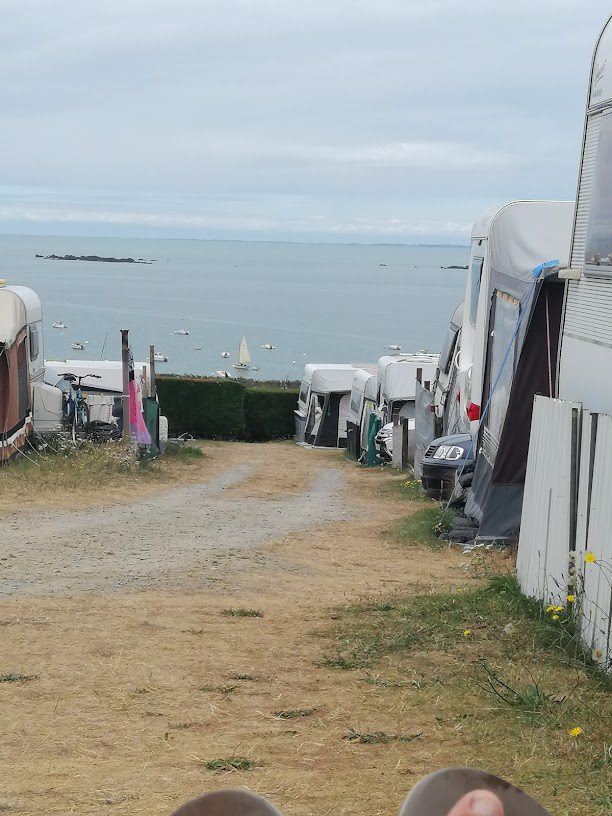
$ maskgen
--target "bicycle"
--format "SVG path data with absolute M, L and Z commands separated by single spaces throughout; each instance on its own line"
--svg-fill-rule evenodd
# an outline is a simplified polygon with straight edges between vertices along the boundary
M 82 380 L 88 378 L 102 379 L 100 375 L 92 374 L 82 375 L 78 376 L 71 373 L 64 373 L 62 376 L 70 385 L 71 390 L 67 399 L 67 408 L 66 417 L 71 431 L 72 441 L 76 444 L 77 438 L 86 437 L 89 431 L 89 407 L 82 393 Z M 74 397 L 71 395 L 74 390 Z

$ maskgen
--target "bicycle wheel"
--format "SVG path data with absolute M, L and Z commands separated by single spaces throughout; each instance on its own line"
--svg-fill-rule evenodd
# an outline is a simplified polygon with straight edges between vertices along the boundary
M 87 404 L 84 400 L 79 400 L 75 407 L 75 412 L 73 424 L 73 439 L 75 442 L 77 436 L 82 437 L 86 436 L 89 428 L 89 408 Z

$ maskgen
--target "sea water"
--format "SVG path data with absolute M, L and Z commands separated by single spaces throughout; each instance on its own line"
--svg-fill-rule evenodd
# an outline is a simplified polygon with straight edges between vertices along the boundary
M 43 302 L 45 357 L 57 359 L 120 359 L 120 329 L 130 330 L 130 344 L 137 360 L 148 360 L 149 344 L 168 356 L 168 362 L 157 364 L 158 372 L 209 374 L 223 368 L 234 375 L 240 340 L 245 335 L 254 367 L 244 375 L 261 379 L 299 379 L 306 362 L 375 363 L 391 343 L 401 345 L 403 351 L 439 351 L 452 313 L 464 295 L 466 271 L 441 267 L 468 264 L 468 247 L 386 245 L 274 243 L 270 242 L 21 236 L 0 236 L 0 278 L 35 289 Z M 36 255 L 90 255 L 151 260 L 147 265 L 37 259 Z M 72 342 L 85 343 L 85 352 L 71 350 Z M 68 327 L 60 331 L 50 326 L 55 321 L 63 321 Z M 267 342 L 277 347 L 272 351 L 261 348 Z M 182 336 L 174 333 L 183 328 L 190 334 Z M 230 359 L 220 358 L 223 351 L 230 352 Z

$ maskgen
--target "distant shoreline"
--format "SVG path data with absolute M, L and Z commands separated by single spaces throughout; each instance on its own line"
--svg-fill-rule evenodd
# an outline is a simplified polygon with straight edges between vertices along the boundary
M 119 235 L 103 235 L 55 233 L 31 233 L 27 232 L 11 233 L 0 233 L 0 238 L 36 238 L 42 241 L 63 239 L 68 241 L 72 239 L 92 241 L 103 240 L 132 241 L 169 241 L 211 243 L 247 243 L 310 246 L 358 246 L 366 248 L 373 247 L 391 248 L 395 247 L 450 248 L 465 250 L 469 250 L 470 244 L 449 243 L 397 242 L 373 241 L 353 241 L 321 240 L 317 241 L 252 238 L 237 238 L 233 237 L 221 238 L 214 238 L 191 236 L 184 236 Z

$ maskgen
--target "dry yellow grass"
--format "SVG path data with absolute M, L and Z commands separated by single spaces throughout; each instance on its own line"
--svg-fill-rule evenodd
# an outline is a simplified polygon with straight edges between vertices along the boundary
M 188 797 L 208 789 L 244 785 L 271 798 L 289 816 L 357 814 L 393 814 L 417 777 L 436 768 L 480 756 L 490 770 L 506 772 L 520 782 L 522 764 L 534 762 L 531 746 L 525 745 L 525 757 L 509 757 L 503 734 L 475 728 L 463 714 L 470 701 L 422 684 L 449 670 L 449 656 L 432 650 L 407 657 L 384 657 L 373 672 L 407 681 L 407 685 L 386 687 L 365 682 L 366 671 L 342 672 L 319 665 L 331 647 L 325 632 L 337 616 L 334 607 L 360 599 L 478 585 L 480 578 L 470 566 L 471 558 L 456 551 L 400 547 L 384 532 L 411 507 L 386 485 L 398 477 L 393 473 L 361 470 L 345 463 L 342 454 L 302 450 L 287 444 L 257 445 L 206 443 L 207 460 L 171 465 L 158 481 L 135 477 L 134 490 L 149 493 L 179 483 L 210 479 L 227 467 L 248 462 L 253 474 L 230 488 L 232 495 L 265 499 L 276 490 L 307 490 L 321 468 L 340 467 L 346 480 L 346 519 L 290 535 L 265 545 L 265 563 L 227 561 L 221 590 L 157 592 L 53 598 L 24 598 L 0 603 L 0 672 L 39 676 L 24 683 L 0 683 L 0 769 L 3 780 L 0 811 L 32 814 L 119 814 L 164 816 Z M 345 739 L 350 730 L 423 735 L 413 742 L 363 746 Z M 217 774 L 204 767 L 207 760 L 244 756 L 258 763 L 253 770 Z M 232 617 L 221 613 L 228 608 L 258 609 L 264 617 Z M 277 717 L 276 711 L 312 708 L 312 715 L 287 720 Z M 50 485 L 38 506 L 62 500 L 62 491 Z M 79 497 L 96 505 L 101 498 L 89 489 Z M 466 660 L 473 659 L 472 644 L 465 644 Z M 539 767 L 545 773 L 546 757 L 539 758 Z M 353 517 L 356 508 L 368 514 Z

